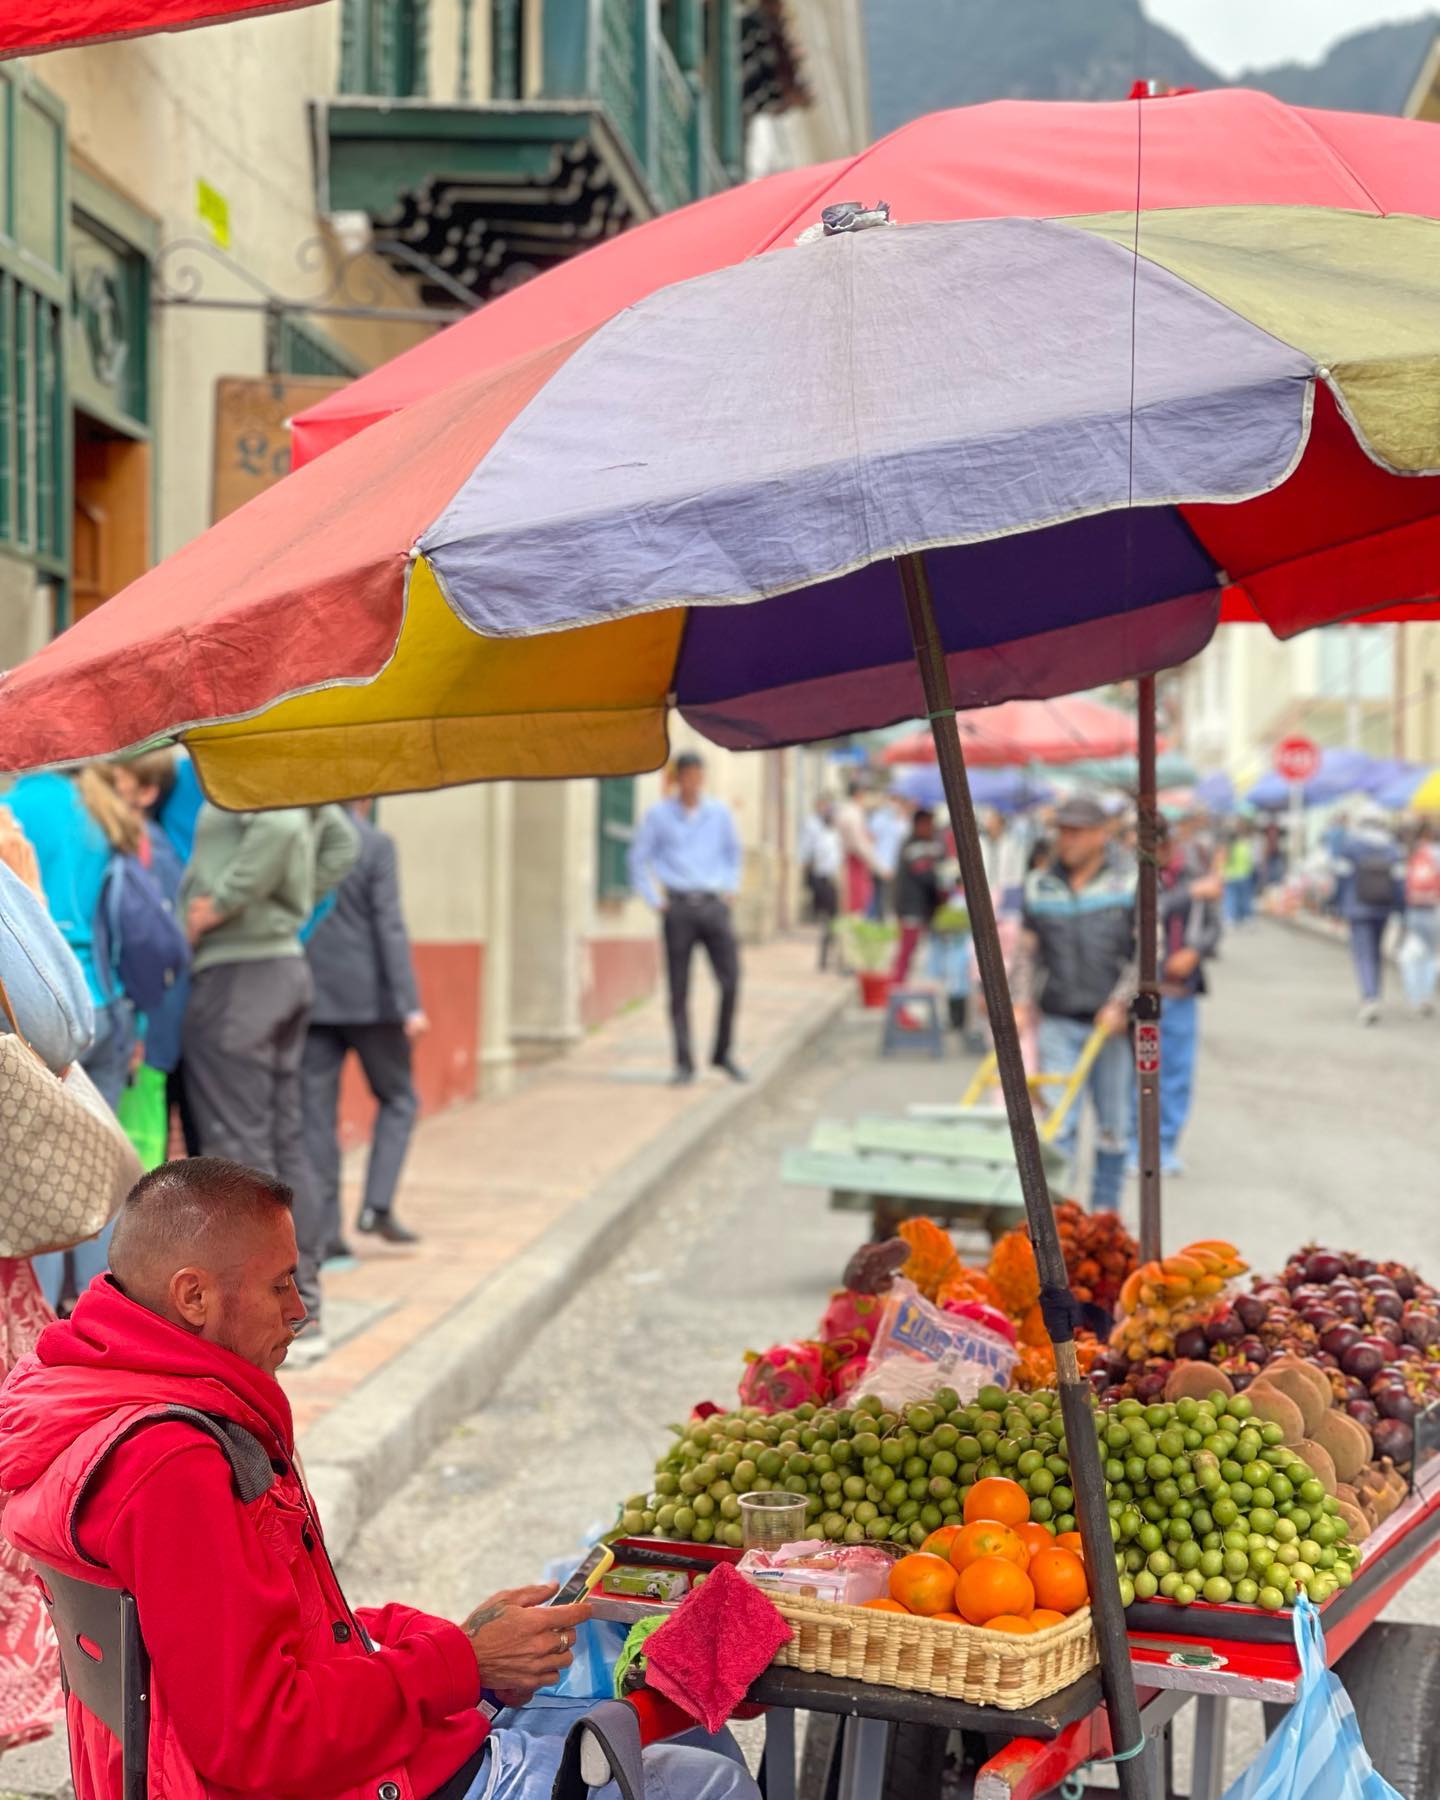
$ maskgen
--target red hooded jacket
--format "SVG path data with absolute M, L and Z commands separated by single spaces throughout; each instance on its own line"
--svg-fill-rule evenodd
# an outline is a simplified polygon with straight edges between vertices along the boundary
M 96 1278 L 69 1321 L 50 1326 L 0 1390 L 0 1489 L 5 1490 L 4 1531 L 17 1548 L 71 1575 L 134 1592 L 152 1668 L 149 1792 L 172 1800 L 421 1800 L 443 1788 L 479 1749 L 488 1726 L 476 1707 L 482 1684 L 471 1645 L 457 1626 L 402 1606 L 351 1611 L 325 1551 L 319 1523 L 295 1464 L 291 1412 L 277 1381 L 222 1348 L 200 1341 L 124 1297 L 107 1277 Z M 177 1405 L 236 1422 L 260 1440 L 273 1460 L 275 1485 L 247 1506 L 238 1499 L 224 1452 L 195 1426 L 153 1417 Z M 120 1750 L 109 1729 L 71 1698 L 67 1717 L 77 1800 L 120 1800 Z

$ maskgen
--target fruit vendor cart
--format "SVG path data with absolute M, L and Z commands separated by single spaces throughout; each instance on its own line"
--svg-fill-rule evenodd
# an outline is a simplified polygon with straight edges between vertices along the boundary
M 1086 1766 L 1102 1764 L 1114 1750 L 1095 1668 L 1045 1698 L 1011 1711 L 841 1676 L 774 1666 L 755 1682 L 748 1698 L 765 1709 L 765 1800 L 919 1800 L 939 1792 L 947 1761 L 957 1782 L 945 1790 L 957 1800 L 1034 1800 L 1114 1791 L 1085 1785 Z M 1155 1800 L 1220 1800 L 1233 1702 L 1259 1702 L 1268 1732 L 1296 1698 L 1300 1671 L 1288 1613 L 1159 1601 L 1131 1610 L 1130 1654 L 1145 1740 L 1139 1762 Z M 1440 1468 L 1366 1543 L 1363 1564 L 1353 1584 L 1322 1607 L 1327 1665 L 1336 1668 L 1357 1709 L 1362 1734 L 1409 1798 L 1430 1800 L 1440 1755 L 1440 1625 L 1379 1624 L 1381 1613 L 1440 1549 L 1440 1474 Z M 1189 1705 L 1194 1707 L 1194 1749 L 1187 1788 L 1176 1787 L 1171 1727 Z M 644 1561 L 661 1554 L 678 1561 L 677 1546 L 622 1539 L 619 1554 Z M 627 1620 L 658 1609 L 635 1601 L 606 1601 L 596 1601 L 601 1616 Z M 686 1545 L 698 1568 L 736 1552 Z M 798 1761 L 795 1714 L 809 1716 Z M 1388 1759 L 1410 1757 L 1403 1773 Z

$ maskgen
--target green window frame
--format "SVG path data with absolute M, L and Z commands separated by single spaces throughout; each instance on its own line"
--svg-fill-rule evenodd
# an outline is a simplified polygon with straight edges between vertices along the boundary
M 597 821 L 598 838 L 597 857 L 597 895 L 602 900 L 620 899 L 630 895 L 629 855 L 635 829 L 636 782 L 634 777 L 613 777 L 598 780 Z
M 281 315 L 276 329 L 274 369 L 279 375 L 294 377 L 328 377 L 352 379 L 364 373 L 365 366 L 325 332 L 290 315 Z
M 67 159 L 64 108 L 60 101 L 24 70 L 0 66 L 0 550 L 18 555 L 61 577 L 67 573 L 71 476 L 67 362 Z
M 386 98 L 424 97 L 428 92 L 428 0 L 344 0 L 341 17 L 340 91 L 344 94 Z

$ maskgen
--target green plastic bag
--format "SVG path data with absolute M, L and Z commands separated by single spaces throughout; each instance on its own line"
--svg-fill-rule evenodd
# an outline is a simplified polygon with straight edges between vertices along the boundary
M 116 1112 L 121 1125 L 136 1151 L 144 1170 L 149 1171 L 167 1159 L 169 1132 L 167 1077 L 163 1072 L 142 1064 L 133 1074 L 130 1083 L 120 1096 Z

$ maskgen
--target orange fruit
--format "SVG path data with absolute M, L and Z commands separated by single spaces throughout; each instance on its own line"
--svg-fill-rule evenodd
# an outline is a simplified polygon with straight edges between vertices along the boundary
M 1037 1607 L 1031 1615 L 1031 1621 L 1036 1631 L 1048 1628 L 1065 1622 L 1065 1615 L 1054 1610 Z
M 959 1523 L 945 1525 L 931 1532 L 924 1540 L 920 1547 L 921 1552 L 949 1558 L 952 1544 L 963 1528 Z
M 1030 1553 L 1020 1536 L 1007 1526 L 989 1521 L 980 1520 L 962 1527 L 949 1549 L 949 1559 L 957 1571 L 962 1571 L 972 1562 L 983 1556 L 1002 1556 L 1024 1570 L 1028 1565 Z
M 875 1598 L 860 1604 L 865 1609 L 908 1615 L 909 1609 L 895 1600 L 887 1598 Z
M 968 1566 L 960 1575 L 957 1587 L 958 1609 L 966 1620 L 977 1625 L 1003 1615 L 1029 1616 L 1035 1606 L 1035 1591 L 1026 1573 L 1014 1563 L 1002 1557 L 981 1557 Z
M 1061 1612 L 1068 1615 L 1084 1604 L 1088 1597 L 1088 1586 L 1083 1562 L 1073 1551 L 1057 1545 L 1052 1549 L 1041 1551 L 1031 1562 L 1028 1572 L 1038 1603 L 1044 1608 Z
M 958 1624 L 965 1624 L 964 1620 L 958 1613 L 946 1611 L 929 1615 L 932 1622 L 940 1622 Z
M 1021 1634 L 1032 1634 L 1036 1629 L 1031 1619 L 1011 1614 L 1002 1614 L 990 1619 L 986 1623 L 986 1629 Z
M 1052 1542 L 1063 1548 L 1069 1549 L 1078 1556 L 1083 1556 L 1083 1546 L 1079 1531 L 1072 1531 L 1057 1535 Z
M 964 1517 L 966 1525 L 978 1521 L 993 1521 L 1016 1528 L 1030 1519 L 1030 1498 L 1019 1483 L 1004 1477 L 987 1477 L 974 1484 L 967 1494 L 964 1505 Z
M 925 1616 L 954 1609 L 956 1573 L 945 1558 L 918 1551 L 903 1557 L 894 1564 L 890 1576 L 890 1596 L 911 1612 Z
M 1036 1522 L 1027 1522 L 1014 1528 L 1015 1532 L 1032 1556 L 1042 1549 L 1051 1547 L 1058 1541 L 1048 1525 Z

